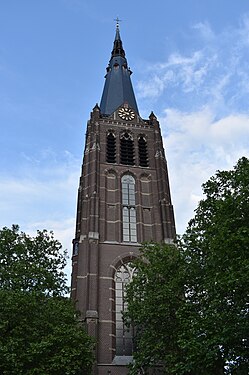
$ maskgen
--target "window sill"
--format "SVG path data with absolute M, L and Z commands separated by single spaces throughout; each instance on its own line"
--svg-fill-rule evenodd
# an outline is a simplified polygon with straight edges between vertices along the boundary
M 133 357 L 131 356 L 115 356 L 113 360 L 112 364 L 123 366 L 127 366 L 128 364 L 132 363 L 133 359 Z

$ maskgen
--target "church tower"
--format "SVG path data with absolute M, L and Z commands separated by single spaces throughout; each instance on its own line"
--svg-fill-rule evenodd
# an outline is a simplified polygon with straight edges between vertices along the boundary
M 88 333 L 96 339 L 96 364 L 93 375 L 124 375 L 128 373 L 127 364 L 132 360 L 133 342 L 132 330 L 128 331 L 122 320 L 122 312 L 125 308 L 124 298 L 125 284 L 131 280 L 134 271 L 131 266 L 130 261 L 138 256 L 140 247 L 143 242 L 152 240 L 158 242 L 170 243 L 176 238 L 173 209 L 171 202 L 167 165 L 162 140 L 159 123 L 152 111 L 148 119 L 142 119 L 140 116 L 130 77 L 132 73 L 128 66 L 120 35 L 119 26 L 117 22 L 114 44 L 106 75 L 100 106 L 96 104 L 91 113 L 87 126 L 82 172 L 79 184 L 75 238 L 73 242 L 72 271 L 72 296 L 87 325 Z

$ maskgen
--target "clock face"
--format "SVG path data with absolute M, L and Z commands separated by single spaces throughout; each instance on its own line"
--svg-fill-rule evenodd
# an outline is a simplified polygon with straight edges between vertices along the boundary
M 133 120 L 135 118 L 135 114 L 133 110 L 128 108 L 120 108 L 118 112 L 119 117 L 124 120 L 128 121 L 129 120 Z

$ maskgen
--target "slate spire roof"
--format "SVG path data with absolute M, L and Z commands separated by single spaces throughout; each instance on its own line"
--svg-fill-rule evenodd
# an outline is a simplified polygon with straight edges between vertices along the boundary
M 119 29 L 119 25 L 117 22 L 116 29 L 116 33 L 112 52 L 108 67 L 107 68 L 107 73 L 105 77 L 105 83 L 103 92 L 100 104 L 100 110 L 101 114 L 106 115 L 110 115 L 120 106 L 126 103 L 138 113 L 138 109 L 132 85 L 130 76 L 132 73 L 128 66 L 127 61 L 123 47 Z

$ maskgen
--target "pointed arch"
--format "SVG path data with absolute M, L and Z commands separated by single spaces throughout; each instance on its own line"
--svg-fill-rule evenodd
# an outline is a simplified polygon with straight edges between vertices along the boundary
M 116 163 L 116 137 L 114 131 L 110 130 L 109 130 L 106 137 L 106 159 L 107 163 Z

